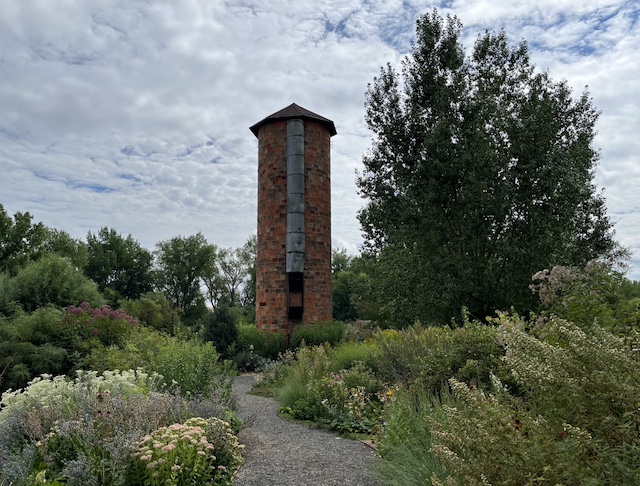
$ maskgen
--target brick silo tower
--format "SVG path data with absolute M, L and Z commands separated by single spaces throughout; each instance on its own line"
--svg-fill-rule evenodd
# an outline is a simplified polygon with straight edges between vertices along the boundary
M 333 122 L 293 103 L 250 127 L 258 139 L 258 215 L 256 281 L 256 322 L 259 329 L 290 334 L 294 326 L 332 319 L 330 148 L 330 138 L 337 133 Z

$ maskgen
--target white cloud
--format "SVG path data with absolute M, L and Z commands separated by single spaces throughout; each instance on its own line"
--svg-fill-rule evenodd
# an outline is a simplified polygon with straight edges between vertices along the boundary
M 161 240 L 202 231 L 208 240 L 221 246 L 240 246 L 256 229 L 257 141 L 247 127 L 293 102 L 333 120 L 339 133 L 332 140 L 333 242 L 354 252 L 362 240 L 355 214 L 363 204 L 356 193 L 355 174 L 372 139 L 364 123 L 364 91 L 386 61 L 396 65 L 411 45 L 417 16 L 441 4 L 425 0 L 323 0 L 311 1 L 205 0 L 174 1 L 110 0 L 20 1 L 0 0 L 0 201 L 9 212 L 30 211 L 38 221 L 80 237 L 105 225 L 133 236 L 150 249 Z M 636 231 L 640 202 L 633 192 L 637 182 L 639 68 L 636 61 L 639 49 L 638 8 L 634 1 L 521 0 L 507 3 L 484 0 L 452 0 L 439 11 L 456 13 L 465 25 L 468 45 L 483 30 L 504 28 L 512 41 L 529 40 L 534 61 L 557 79 L 566 78 L 578 94 L 587 83 L 598 108 L 603 109 L 597 142 L 604 156 L 596 180 L 605 191 L 620 239 L 640 255 L 640 235 Z

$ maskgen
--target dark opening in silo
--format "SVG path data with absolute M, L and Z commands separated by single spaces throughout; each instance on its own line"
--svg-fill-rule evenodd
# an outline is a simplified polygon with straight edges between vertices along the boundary
M 303 273 L 299 272 L 288 273 L 288 318 L 293 321 L 303 320 L 303 302 L 304 284 Z

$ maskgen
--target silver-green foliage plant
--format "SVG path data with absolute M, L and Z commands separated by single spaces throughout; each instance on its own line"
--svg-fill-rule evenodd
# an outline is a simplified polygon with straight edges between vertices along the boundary
M 180 405 L 168 395 L 158 392 L 162 380 L 161 376 L 149 374 L 139 371 L 107 372 L 100 376 L 93 372 L 78 372 L 77 378 L 72 381 L 61 376 L 53 377 L 47 375 L 34 379 L 25 389 L 3 393 L 0 414 L 0 477 L 17 482 L 34 480 L 33 474 L 36 470 L 49 472 L 50 477 L 64 478 L 73 484 L 86 484 L 80 476 L 100 477 L 103 484 L 112 484 L 119 474 L 126 459 L 123 455 L 137 437 L 158 426 L 170 413 L 177 413 Z
M 137 442 L 132 457 L 132 465 L 129 471 L 127 484 L 136 485 L 190 485 L 194 484 L 207 485 L 230 485 L 233 475 L 242 463 L 241 446 L 228 423 L 218 418 L 192 418 L 181 424 L 175 424 L 157 429 Z
M 544 483 L 553 484 L 640 484 L 640 414 L 637 409 L 640 402 L 640 376 L 637 353 L 624 340 L 596 327 L 587 333 L 571 323 L 558 318 L 552 319 L 533 335 L 524 330 L 524 323 L 516 317 L 501 316 L 500 332 L 506 351 L 505 362 L 524 393 L 517 397 L 499 383 L 495 383 L 495 393 L 487 394 L 452 378 L 449 382 L 455 401 L 454 405 L 443 405 L 429 420 L 434 443 L 430 450 L 442 463 L 451 476 L 446 482 L 433 476 L 432 484 L 491 484 L 520 485 Z

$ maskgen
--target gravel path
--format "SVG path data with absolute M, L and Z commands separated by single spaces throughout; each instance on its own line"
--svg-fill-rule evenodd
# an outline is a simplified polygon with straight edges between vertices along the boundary
M 241 443 L 245 444 L 245 465 L 240 469 L 233 482 L 235 486 L 319 486 L 342 485 L 375 486 L 381 484 L 374 476 L 376 453 L 363 443 L 342 438 L 333 433 L 285 421 L 277 416 L 278 406 L 274 399 L 247 394 L 256 379 L 251 375 L 241 375 L 236 378 L 233 388 L 238 405 L 238 412 L 245 425 L 239 436 Z

